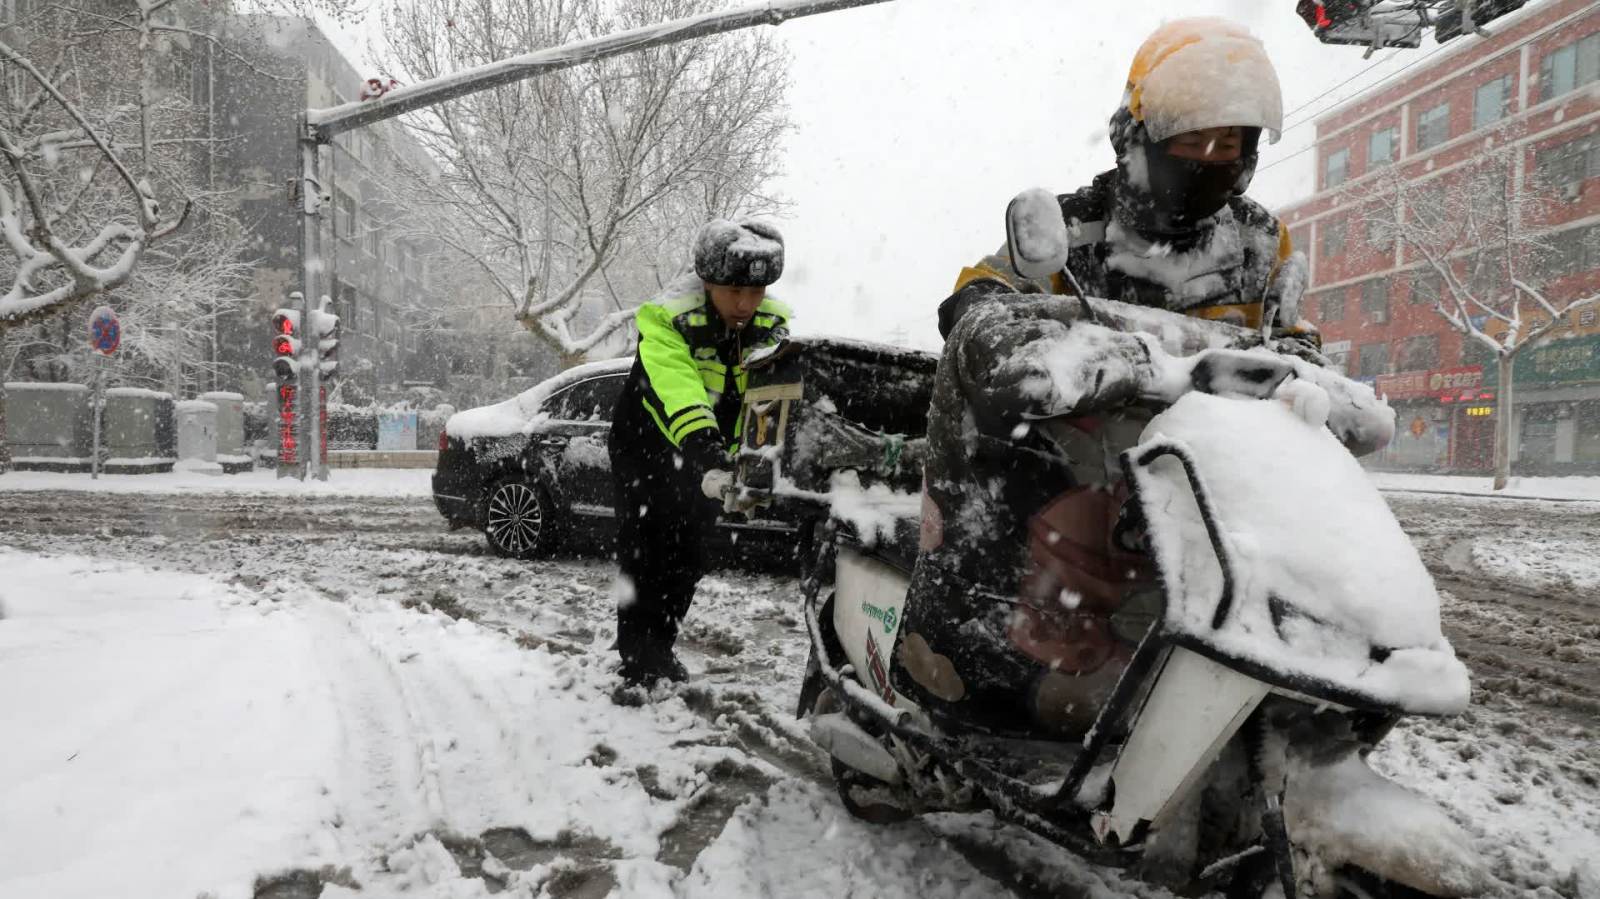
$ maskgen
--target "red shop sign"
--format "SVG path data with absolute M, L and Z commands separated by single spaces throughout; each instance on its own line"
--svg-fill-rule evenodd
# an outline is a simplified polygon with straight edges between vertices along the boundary
M 1483 384 L 1482 366 L 1465 366 L 1440 370 L 1407 372 L 1377 376 L 1374 387 L 1378 394 L 1392 400 L 1425 397 L 1439 397 L 1446 394 L 1455 394 L 1464 390 L 1475 390 Z

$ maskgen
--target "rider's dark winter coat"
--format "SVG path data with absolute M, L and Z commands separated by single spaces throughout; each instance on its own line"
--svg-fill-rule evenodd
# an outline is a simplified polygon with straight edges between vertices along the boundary
M 954 294 L 939 309 L 945 342 L 930 410 L 922 546 L 914 571 L 895 668 L 896 686 L 939 716 L 1004 731 L 1081 731 L 1110 689 L 1160 602 L 1148 558 L 1141 550 L 1142 528 L 1126 498 L 1117 455 L 1135 442 L 1154 411 L 1135 402 L 1152 377 L 1147 346 L 1137 337 L 1084 324 L 1082 307 L 1060 275 L 1045 283 L 1021 277 L 1002 252 L 962 271 Z M 1198 230 L 1162 247 L 1118 226 L 1113 211 L 1117 172 L 1108 172 L 1080 191 L 1057 198 L 1074 240 L 1068 265 L 1086 294 L 1257 327 L 1274 273 L 1291 252 L 1286 232 L 1264 208 L 1237 196 Z

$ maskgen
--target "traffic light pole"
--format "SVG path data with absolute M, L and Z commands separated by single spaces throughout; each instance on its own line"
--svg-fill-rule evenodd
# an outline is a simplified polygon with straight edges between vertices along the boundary
M 297 370 L 296 388 L 298 392 L 296 435 L 300 447 L 294 473 L 303 480 L 308 475 L 319 480 L 327 480 L 328 474 L 321 455 L 321 383 L 317 341 L 306 331 L 316 320 L 317 298 L 323 295 L 322 284 L 327 262 L 322 258 L 321 233 L 323 195 L 318 163 L 320 142 L 302 117 L 298 128 L 301 159 L 300 191 L 302 231 L 301 236 L 302 280 L 300 343 Z
M 887 2 L 891 0 L 767 0 L 736 8 L 680 18 L 574 42 L 480 65 L 386 92 L 380 98 L 307 111 L 306 122 L 319 141 L 328 142 L 337 134 L 459 97 L 594 61 L 693 39 L 761 25 L 776 26 L 793 19 Z

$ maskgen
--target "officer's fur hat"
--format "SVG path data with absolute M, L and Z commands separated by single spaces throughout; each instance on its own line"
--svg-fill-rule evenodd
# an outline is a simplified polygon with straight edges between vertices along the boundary
M 716 219 L 704 225 L 696 240 L 694 258 L 696 274 L 706 283 L 730 286 L 767 286 L 778 280 L 782 273 L 784 264 L 784 249 L 782 235 L 770 224 L 749 219 L 735 221 Z

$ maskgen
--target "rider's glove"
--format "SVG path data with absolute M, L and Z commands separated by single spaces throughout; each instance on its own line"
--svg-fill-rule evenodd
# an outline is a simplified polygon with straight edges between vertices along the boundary
M 1270 347 L 1275 352 L 1301 359 L 1324 368 L 1330 365 L 1330 360 L 1321 352 L 1320 337 L 1313 331 L 1306 331 L 1299 329 L 1275 329 Z
M 1270 397 L 1281 383 L 1294 372 L 1291 363 L 1268 353 L 1223 349 L 1209 349 L 1197 355 L 1190 371 L 1190 383 L 1193 389 L 1206 393 L 1262 399 Z

